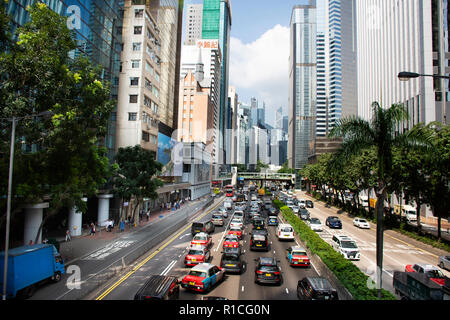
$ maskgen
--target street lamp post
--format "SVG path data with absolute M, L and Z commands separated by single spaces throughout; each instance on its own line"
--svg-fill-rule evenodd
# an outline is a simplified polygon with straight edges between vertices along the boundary
M 431 77 L 435 79 L 441 79 L 442 96 L 441 101 L 442 99 L 442 120 L 443 124 L 446 124 L 446 111 L 447 95 L 446 88 L 444 80 L 446 79 L 450 79 L 450 76 L 442 75 L 432 75 L 422 74 L 411 72 L 407 72 L 403 71 L 398 74 L 398 77 L 400 81 L 409 81 L 410 79 L 414 79 L 420 77 Z
M 5 244 L 4 267 L 3 282 L 3 292 L 2 299 L 6 301 L 7 278 L 8 256 L 9 243 L 10 223 L 11 204 L 12 190 L 13 169 L 14 157 L 15 141 L 16 121 L 22 119 L 35 117 L 37 116 L 52 115 L 52 112 L 48 111 L 45 111 L 35 115 L 30 115 L 19 118 L 14 116 L 10 119 L 12 123 L 11 142 L 10 149 L 9 174 L 8 179 L 7 209 L 6 216 L 6 221 Z

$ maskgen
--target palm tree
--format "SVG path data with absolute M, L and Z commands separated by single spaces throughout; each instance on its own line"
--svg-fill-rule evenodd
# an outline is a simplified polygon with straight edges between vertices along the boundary
M 344 140 L 340 150 L 336 154 L 337 163 L 343 163 L 352 156 L 359 154 L 364 150 L 371 147 L 375 147 L 377 155 L 377 168 L 376 172 L 377 184 L 375 190 L 377 199 L 376 206 L 377 227 L 376 234 L 376 247 L 377 278 L 378 298 L 381 299 L 382 274 L 383 256 L 383 224 L 384 204 L 386 196 L 386 188 L 390 181 L 393 160 L 392 151 L 393 147 L 414 148 L 425 146 L 430 146 L 430 138 L 423 130 L 415 129 L 401 133 L 396 130 L 400 125 L 409 118 L 407 110 L 401 104 L 394 104 L 388 109 L 383 109 L 376 101 L 372 105 L 373 112 L 371 121 L 367 121 L 356 116 L 345 118 L 340 120 L 330 133 L 329 137 L 342 137 Z

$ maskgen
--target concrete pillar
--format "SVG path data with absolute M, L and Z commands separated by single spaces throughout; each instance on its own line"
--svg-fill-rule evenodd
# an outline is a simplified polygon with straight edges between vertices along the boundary
M 34 243 L 37 233 L 42 222 L 43 216 L 43 209 L 49 207 L 49 203 L 39 203 L 37 204 L 28 204 L 23 207 L 25 215 L 24 224 L 24 236 L 23 240 L 25 245 L 29 245 L 30 239 Z M 42 243 L 42 229 L 38 238 L 38 243 Z
M 104 194 L 96 196 L 99 198 L 98 209 L 97 225 L 102 227 L 106 225 L 106 221 L 109 220 L 109 216 L 110 200 L 114 196 L 111 194 Z
M 79 212 L 77 208 L 73 207 L 70 211 L 69 214 L 68 225 L 69 231 L 71 236 L 81 236 L 82 234 L 82 212 Z M 82 198 L 82 201 L 87 202 L 87 198 Z

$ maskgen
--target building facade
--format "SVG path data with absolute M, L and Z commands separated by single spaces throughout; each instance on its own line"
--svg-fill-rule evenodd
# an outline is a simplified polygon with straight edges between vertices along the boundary
M 184 45 L 196 45 L 198 39 L 202 39 L 202 32 L 203 10 L 203 4 L 188 4 L 186 10 L 186 19 L 185 38 Z
M 116 150 L 122 147 L 139 145 L 143 148 L 154 152 L 155 160 L 158 149 L 158 135 L 161 110 L 160 94 L 161 76 L 161 41 L 155 19 L 145 5 L 133 5 L 131 1 L 126 1 L 124 14 L 123 37 L 124 44 L 121 58 L 122 64 L 122 71 L 120 75 L 120 85 L 117 114 L 117 123 Z
M 449 80 L 434 80 L 430 77 L 421 77 L 405 82 L 398 81 L 398 73 L 403 71 L 416 72 L 420 74 L 449 74 L 449 17 L 447 0 L 432 0 L 428 1 L 416 0 L 383 1 L 379 0 L 357 0 L 357 29 L 358 115 L 366 119 L 370 119 L 372 114 L 371 105 L 376 101 L 383 107 L 387 108 L 396 103 L 402 103 L 408 110 L 410 117 L 409 121 L 401 126 L 399 130 L 408 129 L 420 122 L 427 123 L 434 121 L 444 121 L 449 109 L 448 96 Z M 445 91 L 447 108 L 442 109 Z
M 229 80 L 229 52 L 230 34 L 232 21 L 231 10 L 231 0 L 204 0 L 203 5 L 202 30 L 202 39 L 218 39 L 222 53 L 220 91 L 219 129 L 218 147 L 221 152 L 219 154 L 219 164 L 223 164 L 225 162 L 226 154 L 230 150 L 225 150 L 225 132 L 227 121 L 228 92 Z
M 316 18 L 316 8 L 315 1 L 310 1 L 309 5 L 298 5 L 293 8 L 290 25 L 291 34 L 290 39 L 289 80 L 289 140 L 288 155 L 289 167 L 297 169 L 301 169 L 308 161 L 308 157 L 313 150 L 314 144 L 316 113 Z

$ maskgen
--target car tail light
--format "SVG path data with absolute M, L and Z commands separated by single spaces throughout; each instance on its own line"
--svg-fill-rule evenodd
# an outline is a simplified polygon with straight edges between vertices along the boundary
M 259 274 L 263 274 L 263 271 L 257 270 L 256 273 Z
M 276 275 L 280 275 L 280 272 L 278 271 L 273 273 Z

